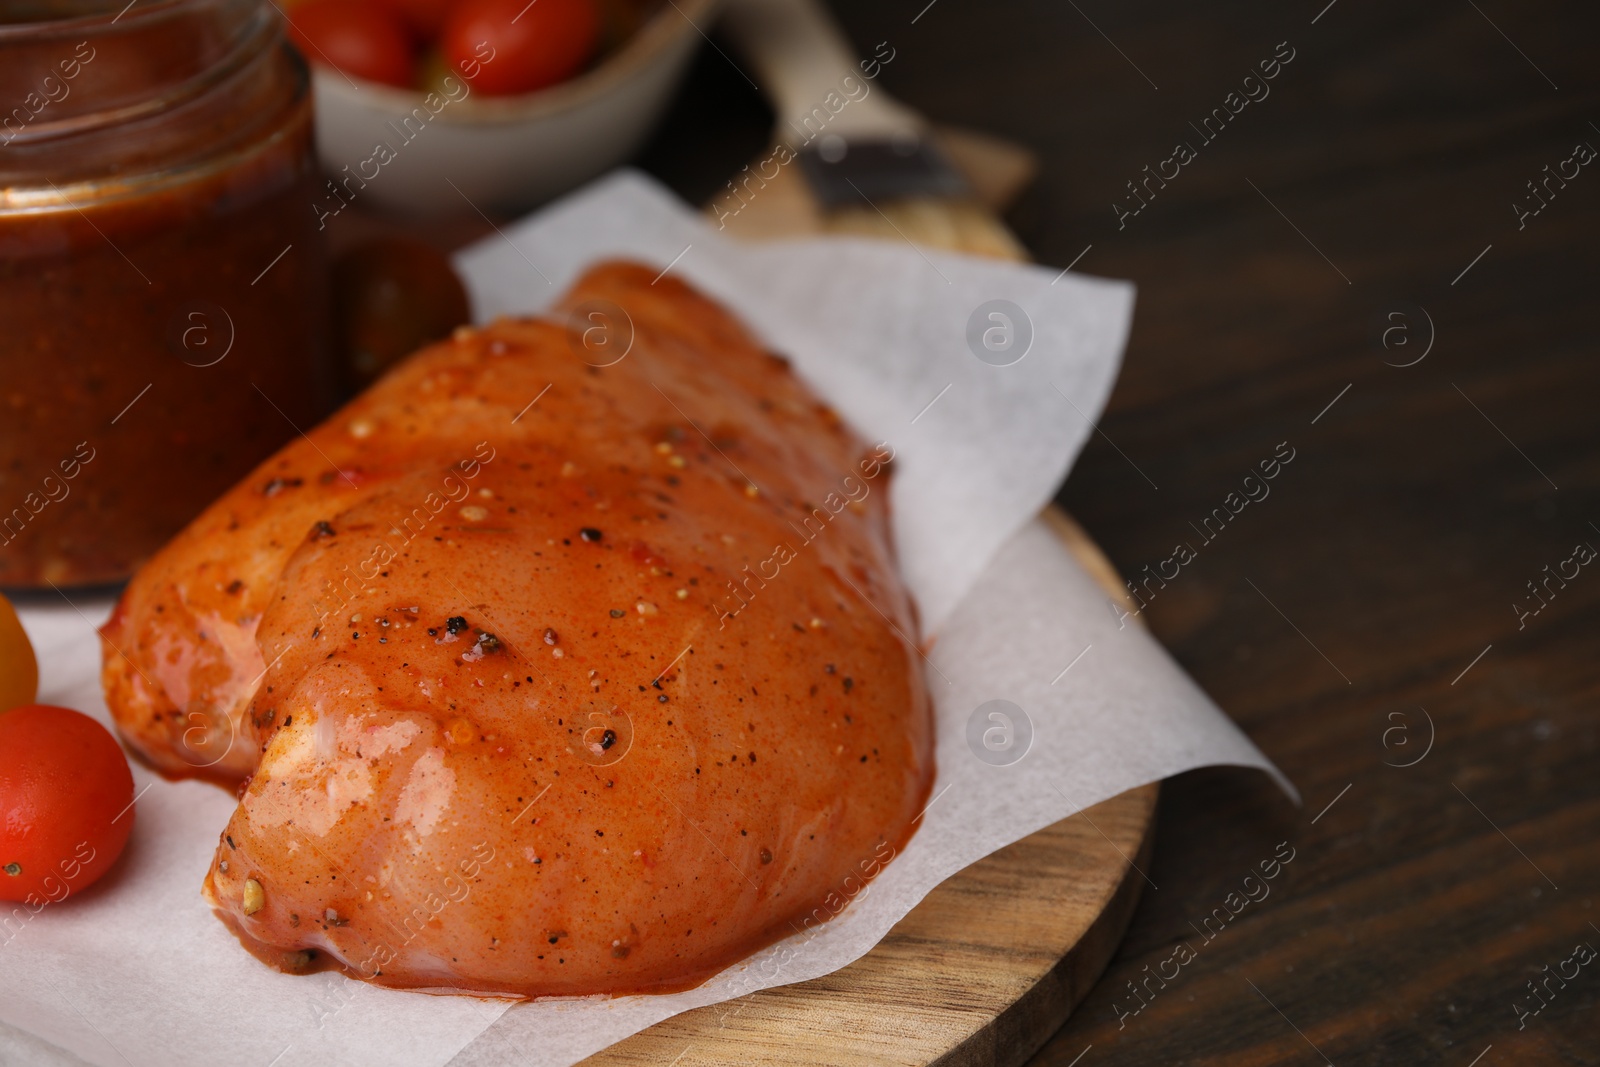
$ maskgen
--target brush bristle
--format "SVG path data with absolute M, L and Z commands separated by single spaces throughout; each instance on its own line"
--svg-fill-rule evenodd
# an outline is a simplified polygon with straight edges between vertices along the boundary
M 918 196 L 953 198 L 968 195 L 968 185 L 940 150 L 927 139 L 845 141 L 836 135 L 826 135 L 799 152 L 800 165 L 815 195 L 826 209 Z

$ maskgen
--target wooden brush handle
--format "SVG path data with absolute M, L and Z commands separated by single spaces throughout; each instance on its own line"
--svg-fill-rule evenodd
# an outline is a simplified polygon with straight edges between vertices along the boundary
M 824 131 L 847 138 L 882 137 L 920 133 L 927 125 L 919 114 L 889 97 L 863 71 L 877 72 L 874 61 L 861 64 L 841 31 L 817 0 L 729 0 L 721 23 L 762 88 L 773 99 L 778 119 L 777 138 L 798 150 L 803 142 Z

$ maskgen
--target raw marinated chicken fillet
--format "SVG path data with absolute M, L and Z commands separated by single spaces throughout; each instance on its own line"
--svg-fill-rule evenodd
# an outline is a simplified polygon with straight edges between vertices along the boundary
M 289 445 L 215 503 L 140 570 L 102 631 L 106 697 L 127 742 L 164 773 L 237 784 L 240 798 L 202 887 L 218 914 L 259 958 L 290 971 L 330 966 L 389 986 L 530 996 L 657 992 L 690 987 L 759 948 L 831 917 L 902 848 L 926 799 L 933 772 L 932 726 L 910 599 L 895 571 L 887 521 L 888 445 L 865 444 L 720 307 L 652 267 L 612 262 L 590 269 L 549 318 L 503 320 L 420 351 L 310 434 Z

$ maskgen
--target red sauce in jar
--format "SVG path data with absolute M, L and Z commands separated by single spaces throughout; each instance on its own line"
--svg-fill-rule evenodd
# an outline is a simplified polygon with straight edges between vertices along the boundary
M 284 43 L 276 15 L 257 0 L 166 0 L 117 16 L 81 2 L 48 5 L 78 17 L 0 26 L 0 108 L 17 103 L 0 116 L 0 568 L 0 587 L 80 585 L 121 580 L 207 504 L 300 429 L 309 428 L 328 405 L 322 353 L 326 331 L 327 267 L 311 204 L 317 197 L 308 81 L 302 62 Z

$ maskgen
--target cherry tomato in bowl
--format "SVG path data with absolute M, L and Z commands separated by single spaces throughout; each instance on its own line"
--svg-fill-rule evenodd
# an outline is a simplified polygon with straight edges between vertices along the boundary
M 455 0 L 378 0 L 381 4 L 395 13 L 418 42 L 429 42 L 437 39 L 451 10 L 455 5 Z
M 415 61 L 406 24 L 394 8 L 378 0 L 304 0 L 288 12 L 290 37 L 309 61 L 334 68 L 350 76 L 402 88 L 411 88 L 415 74 Z
M 36 698 L 38 675 L 36 658 L 30 642 L 12 605 L 4 596 L 0 594 L 0 713 L 17 706 L 33 702 Z
M 123 850 L 134 821 L 132 776 L 121 748 L 109 732 L 94 719 L 71 709 L 46 705 L 29 705 L 0 713 L 0 900 L 57 902 L 89 886 L 111 867 Z
M 600 18 L 593 0 L 461 0 L 448 17 L 439 44 L 447 65 L 470 76 L 473 89 L 490 96 L 526 93 L 559 82 L 577 73 L 591 59 L 599 39 Z

